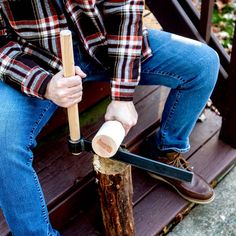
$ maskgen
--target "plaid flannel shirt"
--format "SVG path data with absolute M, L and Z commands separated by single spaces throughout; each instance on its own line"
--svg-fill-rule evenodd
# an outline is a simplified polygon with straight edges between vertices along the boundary
M 71 23 L 76 34 L 91 57 L 105 67 L 111 69 L 112 73 L 111 84 L 111 96 L 113 100 L 119 100 L 128 101 L 132 100 L 135 87 L 139 83 L 141 61 L 151 56 L 151 50 L 148 44 L 147 31 L 142 26 L 142 15 L 144 7 L 144 0 L 68 0 L 63 3 L 65 12 L 63 13 L 55 0 L 47 0 L 41 1 L 33 0 L 29 1 L 19 0 L 0 0 L 0 77 L 3 81 L 20 90 L 29 96 L 43 98 L 48 83 L 54 74 L 62 69 L 60 45 L 60 31 L 68 28 L 68 18 Z

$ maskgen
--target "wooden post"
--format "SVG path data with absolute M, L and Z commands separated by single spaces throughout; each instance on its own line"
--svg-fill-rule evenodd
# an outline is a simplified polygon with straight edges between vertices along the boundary
M 93 163 L 96 174 L 98 185 L 99 194 L 104 227 L 106 236 L 134 236 L 135 234 L 134 230 L 133 209 L 132 200 L 133 192 L 131 172 L 131 166 L 106 158 L 101 157 L 94 155 Z
M 236 148 L 236 96 L 236 46 L 236 31 L 235 31 L 234 31 L 233 48 L 232 50 L 230 64 L 229 76 L 227 80 L 227 90 L 225 96 L 224 104 L 224 108 L 222 116 L 222 125 L 220 133 L 220 138 L 225 142 L 232 146 L 234 148 Z M 233 30 L 236 30 L 236 26 L 235 25 L 235 29 Z
M 201 8 L 200 28 L 200 31 L 202 36 L 208 44 L 211 36 L 211 23 L 213 11 L 214 5 L 214 0 L 204 0 L 206 1 L 202 1 Z
M 104 123 L 95 136 L 92 141 L 92 147 L 95 152 L 93 164 L 97 179 L 100 198 L 101 209 L 103 218 L 103 222 L 105 230 L 105 235 L 110 236 L 134 236 L 134 230 L 133 209 L 132 202 L 133 190 L 131 172 L 131 166 L 108 158 L 112 156 L 116 153 L 125 136 L 125 131 L 121 123 L 117 121 L 108 121 Z

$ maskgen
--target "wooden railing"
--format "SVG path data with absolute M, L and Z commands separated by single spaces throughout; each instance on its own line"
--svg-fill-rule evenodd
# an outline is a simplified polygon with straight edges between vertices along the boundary
M 236 32 L 234 36 L 232 52 L 230 57 L 211 30 L 211 22 L 214 4 L 214 0 L 203 0 L 200 13 L 194 7 L 191 0 L 146 0 L 146 4 L 152 12 L 164 30 L 201 41 L 201 42 L 205 42 L 215 49 L 219 55 L 221 64 L 218 81 L 211 98 L 215 106 L 219 110 L 222 117 L 222 125 L 220 134 L 220 138 L 225 142 L 236 148 Z

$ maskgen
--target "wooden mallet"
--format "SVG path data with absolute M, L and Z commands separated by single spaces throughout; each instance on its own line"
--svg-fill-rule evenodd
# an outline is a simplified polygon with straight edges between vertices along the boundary
M 120 122 L 116 121 L 109 121 L 104 123 L 94 138 L 92 142 L 92 147 L 95 153 L 103 157 L 112 157 L 117 151 L 119 147 L 125 136 L 125 131 L 123 127 Z M 61 48 L 62 58 L 64 77 L 69 77 L 75 75 L 75 70 L 73 49 L 72 36 L 70 30 L 64 30 L 60 32 Z M 69 139 L 68 139 L 70 150 L 72 154 L 77 155 L 81 152 L 79 143 L 81 138 L 80 130 L 78 105 L 76 104 L 67 109 L 69 126 Z

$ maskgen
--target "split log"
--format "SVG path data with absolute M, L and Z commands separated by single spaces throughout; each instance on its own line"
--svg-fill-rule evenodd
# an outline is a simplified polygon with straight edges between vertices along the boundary
M 98 192 L 99 190 L 101 208 L 105 233 L 106 236 L 135 236 L 134 228 L 133 209 L 132 201 L 133 193 L 133 189 L 131 173 L 131 166 L 120 162 L 94 155 L 93 163 L 96 174 L 98 185 Z

